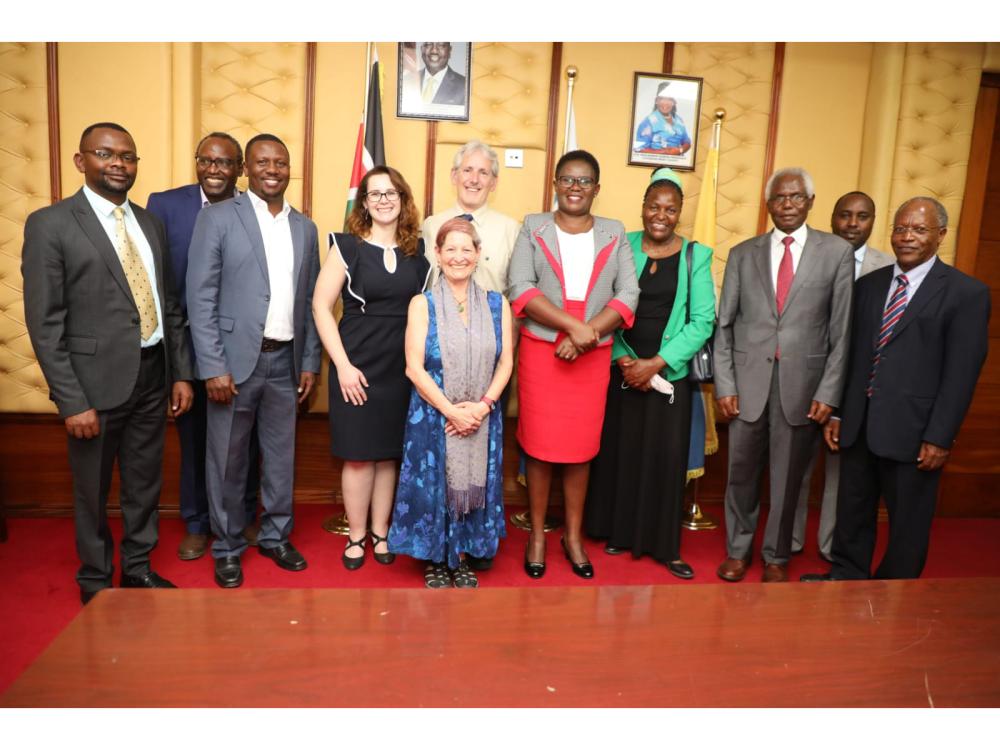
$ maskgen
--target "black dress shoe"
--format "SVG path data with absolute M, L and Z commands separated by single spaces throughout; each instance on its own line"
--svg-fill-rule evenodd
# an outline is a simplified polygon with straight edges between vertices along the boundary
M 628 552 L 628 548 L 615 546 L 609 543 L 605 545 L 604 550 L 605 553 L 611 555 L 619 555 Z
M 690 565 L 683 561 L 673 561 L 666 564 L 666 566 L 669 572 L 675 576 L 682 579 L 692 579 L 694 576 L 694 572 Z
M 218 585 L 223 588 L 233 588 L 241 586 L 243 582 L 243 575 L 241 565 L 241 561 L 239 556 L 229 556 L 215 559 L 215 580 Z
M 389 552 L 380 553 L 375 551 L 375 547 L 379 544 L 383 543 L 387 543 L 387 536 L 383 537 L 378 535 L 373 532 L 369 532 L 372 542 L 373 557 L 377 563 L 384 565 L 388 565 L 394 562 L 396 557 L 395 553 Z
M 299 571 L 304 570 L 307 566 L 307 562 L 300 552 L 289 542 L 284 542 L 274 547 L 268 548 L 261 546 L 258 548 L 261 555 L 272 559 L 280 567 L 286 570 L 293 571 Z
M 133 576 L 122 573 L 120 584 L 122 588 L 177 588 L 174 584 L 158 575 L 154 571 L 150 571 L 141 576 Z
M 472 570 L 480 572 L 486 571 L 491 569 L 493 564 L 494 558 L 490 557 L 477 557 L 467 554 L 466 555 L 466 560 Z
M 571 557 L 564 536 L 561 540 L 561 544 L 566 558 L 569 562 L 573 573 L 578 576 L 585 579 L 592 579 L 594 576 L 594 570 L 592 565 L 589 561 L 584 563 L 579 564 L 574 562 Z
M 342 554 L 342 563 L 347 570 L 352 571 L 359 569 L 365 563 L 364 547 L 367 537 L 363 536 L 358 540 L 352 540 L 348 534 L 348 542 Z M 357 557 L 351 557 L 346 554 L 347 549 L 353 547 L 360 547 L 363 553 Z
M 524 571 L 531 579 L 538 579 L 544 576 L 546 569 L 546 562 L 529 562 L 527 549 L 526 548 L 524 562 Z

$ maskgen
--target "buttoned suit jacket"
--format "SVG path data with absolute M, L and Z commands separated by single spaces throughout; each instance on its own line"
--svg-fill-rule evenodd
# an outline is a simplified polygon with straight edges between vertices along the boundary
M 988 286 L 937 259 L 912 298 L 883 348 L 870 399 L 866 396 L 876 343 L 895 267 L 884 267 L 857 280 L 854 303 L 854 329 L 851 337 L 849 365 L 841 410 L 840 444 L 844 449 L 854 444 L 864 423 L 869 450 L 879 456 L 898 461 L 915 461 L 924 441 L 950 450 L 968 408 L 987 352 L 990 294 Z
M 260 356 L 270 296 L 270 286 L 266 256 L 259 224 L 249 195 L 245 193 L 232 199 L 203 208 L 197 216 L 189 253 L 187 279 L 187 298 L 191 332 L 195 350 L 198 377 L 204 380 L 230 373 L 237 385 L 248 379 L 253 372 Z M 319 267 L 318 235 L 315 223 L 293 208 L 288 216 L 293 248 L 293 290 L 294 365 L 296 382 L 303 371 L 319 373 L 321 349 L 311 310 L 311 302 Z
M 140 316 L 115 248 L 82 190 L 69 198 L 34 212 L 26 220 L 22 256 L 25 318 L 32 345 L 47 382 L 50 395 L 63 419 L 92 409 L 108 410 L 123 404 L 133 393 L 140 367 Z M 184 318 L 176 292 L 163 226 L 155 217 L 134 203 L 129 203 L 152 252 L 155 274 L 153 281 L 160 300 L 167 386 L 193 377 L 192 366 L 184 337 Z
M 776 352 L 780 349 L 779 388 L 783 414 L 790 425 L 807 425 L 811 400 L 837 407 L 840 397 L 847 360 L 854 267 L 853 247 L 846 241 L 834 235 L 807 227 L 807 236 L 782 315 L 778 316 L 771 266 L 770 232 L 744 241 L 730 251 L 722 287 L 714 353 L 716 397 L 739 396 L 739 419 L 749 422 L 757 421 L 767 404 Z

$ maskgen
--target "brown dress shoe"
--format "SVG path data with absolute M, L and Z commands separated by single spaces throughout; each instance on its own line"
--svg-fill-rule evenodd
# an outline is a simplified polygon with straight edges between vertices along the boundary
M 187 533 L 180 542 L 177 552 L 179 559 L 186 561 L 197 560 L 205 554 L 208 544 L 208 534 Z
M 764 570 L 762 577 L 762 583 L 788 582 L 788 575 L 786 565 L 772 564 L 766 564 Z
M 258 545 L 259 524 L 255 523 L 244 528 L 242 534 L 248 545 L 252 547 L 257 547 Z
M 736 582 L 740 581 L 745 577 L 749 564 L 744 560 L 728 558 L 718 567 L 717 574 L 723 580 L 731 582 Z

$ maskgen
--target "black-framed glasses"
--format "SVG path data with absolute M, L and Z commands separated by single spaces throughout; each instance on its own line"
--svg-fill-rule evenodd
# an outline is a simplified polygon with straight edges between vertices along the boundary
M 556 183 L 562 187 L 568 189 L 576 185 L 583 189 L 587 189 L 593 187 L 596 183 L 595 179 L 587 176 L 577 177 L 568 176 L 564 175 L 556 178 Z
M 198 166 L 206 169 L 213 166 L 219 169 L 231 169 L 236 165 L 236 161 L 228 158 L 211 158 L 203 156 L 196 156 L 195 159 Z
M 366 196 L 369 202 L 373 203 L 377 203 L 381 201 L 383 197 L 390 202 L 395 202 L 400 199 L 400 194 L 396 189 L 391 189 L 386 191 L 379 191 L 375 190 L 367 192 Z
M 783 204 L 787 200 L 797 207 L 803 207 L 810 197 L 803 193 L 793 193 L 791 194 L 781 194 L 772 196 L 767 202 L 772 205 L 779 206 Z
M 93 150 L 81 149 L 81 153 L 88 153 L 92 154 L 99 160 L 103 162 L 112 162 L 116 159 L 120 159 L 124 164 L 136 164 L 141 158 L 133 152 L 115 152 L 103 149 L 97 149 Z

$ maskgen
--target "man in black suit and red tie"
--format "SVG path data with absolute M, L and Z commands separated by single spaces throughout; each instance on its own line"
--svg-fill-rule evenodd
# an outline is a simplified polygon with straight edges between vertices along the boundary
M 832 551 L 833 567 L 828 575 L 804 574 L 802 581 L 828 580 L 918 578 L 925 564 L 941 473 L 971 400 L 987 351 L 990 294 L 988 286 L 940 261 L 935 255 L 947 231 L 947 212 L 934 198 L 920 197 L 905 201 L 896 212 L 892 229 L 892 245 L 897 262 L 860 278 L 855 287 L 850 358 L 840 414 L 826 426 L 824 436 L 831 451 L 842 453 L 836 524 Z M 871 568 L 876 538 L 878 497 L 884 497 L 889 516 L 889 543 L 885 554 L 873 575 Z

